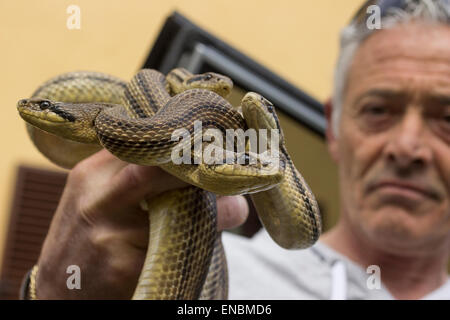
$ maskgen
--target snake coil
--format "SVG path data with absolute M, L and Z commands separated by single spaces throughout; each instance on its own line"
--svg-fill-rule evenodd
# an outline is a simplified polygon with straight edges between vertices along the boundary
M 216 194 L 225 195 L 250 194 L 262 223 L 274 240 L 284 248 L 305 248 L 311 246 L 319 237 L 321 230 L 319 210 L 313 194 L 293 163 L 286 150 L 280 125 L 272 103 L 255 93 L 247 93 L 242 101 L 242 111 L 232 107 L 224 98 L 232 89 L 232 81 L 216 73 L 193 75 L 184 69 L 174 69 L 166 76 L 155 70 L 143 69 L 128 83 L 109 75 L 96 72 L 73 72 L 60 75 L 42 84 L 29 99 L 20 100 L 18 104 L 19 115 L 27 122 L 27 129 L 34 144 L 49 159 L 62 167 L 69 168 L 104 147 L 121 160 L 142 165 L 157 165 L 173 175 L 189 183 L 192 187 L 167 192 L 143 205 L 149 210 L 150 230 L 148 251 L 133 299 L 226 299 L 228 290 L 226 260 L 220 237 L 216 230 Z M 171 160 L 172 150 L 178 143 L 172 139 L 172 133 L 178 129 L 189 133 L 188 145 L 195 145 L 195 121 L 202 121 L 202 134 L 213 128 L 225 134 L 228 129 L 279 130 L 279 157 L 264 160 L 258 155 L 252 155 L 257 159 L 255 163 L 191 164 L 174 164 Z M 236 150 L 223 150 L 232 153 L 234 160 L 242 156 Z M 265 142 L 269 149 L 273 148 L 271 140 Z

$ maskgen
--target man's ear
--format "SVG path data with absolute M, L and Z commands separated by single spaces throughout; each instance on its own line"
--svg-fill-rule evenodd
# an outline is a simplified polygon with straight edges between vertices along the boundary
M 338 143 L 336 138 L 334 134 L 332 116 L 333 108 L 332 99 L 330 98 L 325 102 L 324 107 L 325 114 L 327 122 L 326 135 L 328 150 L 332 158 L 336 163 L 339 161 L 338 150 Z

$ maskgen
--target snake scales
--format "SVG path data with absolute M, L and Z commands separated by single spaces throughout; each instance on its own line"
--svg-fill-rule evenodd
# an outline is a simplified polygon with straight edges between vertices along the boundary
M 248 93 L 242 100 L 242 113 L 233 107 L 223 98 L 231 91 L 232 83 L 227 77 L 212 73 L 193 75 L 183 69 L 174 69 L 166 77 L 158 71 L 143 69 L 128 83 L 109 75 L 95 72 L 71 72 L 56 77 L 41 85 L 30 98 L 18 101 L 18 112 L 26 122 L 29 135 L 38 149 L 53 162 L 69 169 L 82 159 L 104 147 L 120 159 L 143 165 L 156 165 L 194 186 L 165 193 L 145 205 L 149 211 L 150 231 L 148 252 L 133 299 L 227 299 L 227 277 L 226 260 L 219 234 L 216 230 L 216 194 L 225 195 L 250 194 L 262 223 L 276 242 L 284 248 L 304 248 L 313 244 L 320 235 L 321 225 L 318 207 L 312 193 L 288 155 L 279 123 L 273 105 L 258 94 Z M 190 142 L 195 143 L 194 124 L 196 120 L 202 121 L 202 132 L 213 127 L 225 133 L 226 129 L 277 129 L 281 131 L 279 159 L 267 161 L 255 156 L 256 162 L 240 164 L 235 162 L 216 165 L 200 164 L 173 164 L 170 160 L 171 149 L 178 143 L 170 140 L 174 129 L 187 129 L 192 137 Z M 237 154 L 232 150 L 234 159 L 247 155 Z

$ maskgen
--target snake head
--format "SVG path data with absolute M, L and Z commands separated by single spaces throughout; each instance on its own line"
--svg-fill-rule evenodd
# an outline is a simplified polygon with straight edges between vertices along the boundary
M 286 166 L 286 159 L 282 153 L 276 155 L 268 153 L 256 154 L 249 151 L 239 155 L 235 154 L 237 158 L 224 159 L 223 164 L 207 164 L 203 163 L 199 165 L 199 174 L 203 189 L 222 195 L 226 195 L 249 194 L 264 191 L 272 188 L 280 183 L 283 179 Z
M 204 89 L 212 91 L 225 98 L 230 94 L 233 87 L 233 83 L 231 79 L 223 75 L 211 72 L 206 73 L 194 75 L 185 79 L 183 83 L 185 88 L 194 89 Z
M 26 122 L 42 130 L 69 140 L 85 143 L 96 143 L 97 139 L 93 124 L 95 118 L 102 108 L 99 103 L 90 105 L 86 108 L 80 108 L 79 104 L 56 102 L 51 100 L 39 98 L 32 98 L 30 99 L 22 99 L 18 101 L 17 108 L 20 115 Z
M 281 146 L 284 142 L 284 137 L 280 123 L 277 115 L 275 110 L 275 106 L 268 100 L 259 94 L 252 92 L 248 92 L 244 97 L 241 102 L 241 106 L 243 115 L 245 120 L 248 127 L 256 130 L 265 129 L 269 131 L 272 130 L 278 130 L 279 137 L 280 141 L 279 142 Z
M 34 98 L 36 99 L 22 99 L 18 101 L 17 108 L 20 114 L 24 120 L 29 122 L 28 119 L 32 119 L 34 117 L 39 119 L 42 121 L 46 121 L 58 123 L 67 122 L 75 122 L 75 117 L 71 114 L 61 109 L 57 103 L 47 99 Z

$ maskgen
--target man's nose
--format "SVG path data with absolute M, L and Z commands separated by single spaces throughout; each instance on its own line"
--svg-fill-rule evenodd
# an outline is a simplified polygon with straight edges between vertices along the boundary
M 385 151 L 388 161 L 395 165 L 400 169 L 404 169 L 421 168 L 431 161 L 432 153 L 429 145 L 426 140 L 426 124 L 421 113 L 417 110 L 411 110 L 406 113 L 393 131 Z

